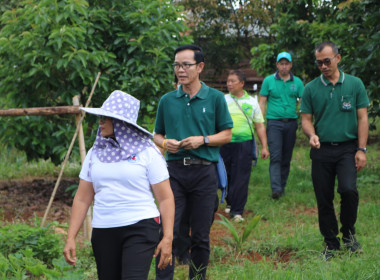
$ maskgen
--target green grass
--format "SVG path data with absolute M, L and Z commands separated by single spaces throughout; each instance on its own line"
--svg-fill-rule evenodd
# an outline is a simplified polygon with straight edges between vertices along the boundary
M 380 153 L 379 144 L 370 144 L 369 149 L 367 167 L 358 174 L 358 187 L 360 195 L 358 218 L 356 225 L 357 237 L 363 246 L 364 253 L 357 255 L 343 250 L 338 256 L 327 262 L 323 260 L 321 253 L 324 247 L 323 239 L 319 231 L 315 196 L 311 180 L 310 169 L 309 149 L 306 141 L 302 141 L 300 145 L 295 148 L 285 196 L 277 201 L 272 200 L 268 174 L 269 162 L 261 160 L 257 166 L 252 168 L 252 174 L 249 189 L 249 195 L 245 215 L 247 222 L 237 226 L 242 232 L 250 219 L 255 215 L 263 215 L 262 219 L 243 246 L 243 250 L 260 254 L 263 260 L 253 262 L 236 253 L 226 245 L 213 245 L 211 250 L 210 263 L 207 274 L 209 280 L 234 279 L 276 279 L 280 280 L 309 279 L 343 280 L 380 279 L 380 251 L 380 237 L 378 233 L 380 225 L 380 167 L 379 163 Z M 187 279 L 187 266 L 178 266 L 175 272 L 175 279 Z M 229 231 L 218 223 L 214 223 L 212 229 L 224 229 L 227 237 Z M 290 258 L 285 261 L 278 255 L 282 252 L 290 252 Z M 338 214 L 340 197 L 336 194 L 334 203 Z M 154 271 L 152 270 L 149 279 L 154 279 Z M 220 211 L 224 210 L 225 204 L 219 206 Z
M 61 165 L 55 166 L 49 158 L 48 160 L 40 159 L 37 161 L 32 161 L 28 162 L 25 153 L 12 148 L 0 143 L 0 180 L 11 179 L 23 178 L 28 177 L 58 177 L 61 169 Z M 77 177 L 80 171 L 81 166 L 79 161 L 69 160 L 65 167 L 64 176 L 69 177 Z
M 255 214 L 263 215 L 263 218 L 250 236 L 250 240 L 245 245 L 247 251 L 254 251 L 265 257 L 265 260 L 253 262 L 231 255 L 223 258 L 226 264 L 211 262 L 208 271 L 208 279 L 342 279 L 380 279 L 380 269 L 378 265 L 380 261 L 380 238 L 378 234 L 380 225 L 380 194 L 379 189 L 380 185 L 379 144 L 369 145 L 368 163 L 366 169 L 358 174 L 358 186 L 360 194 L 360 201 L 358 219 L 356 224 L 357 236 L 363 247 L 364 253 L 356 256 L 343 250 L 340 255 L 328 262 L 324 261 L 321 255 L 323 248 L 323 239 L 319 231 L 316 204 L 310 173 L 309 147 L 303 142 L 300 147 L 295 148 L 285 196 L 277 201 L 272 200 L 268 174 L 269 162 L 261 160 L 257 166 L 252 169 L 252 173 L 246 210 L 248 219 Z M 282 251 L 293 252 L 289 261 L 279 261 L 278 252 Z M 337 193 L 334 203 L 338 214 L 340 197 Z M 219 226 L 214 223 L 213 228 Z

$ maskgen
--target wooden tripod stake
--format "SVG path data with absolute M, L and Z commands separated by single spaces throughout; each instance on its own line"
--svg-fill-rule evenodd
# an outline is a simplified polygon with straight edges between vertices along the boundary
M 81 127 L 82 122 L 84 118 L 85 114 L 83 114 L 78 122 L 76 130 L 69 147 L 64 160 L 62 164 L 61 170 L 60 172 L 54 188 L 50 199 L 48 205 L 41 223 L 41 227 L 43 227 L 46 221 L 47 216 L 49 212 L 56 193 L 59 185 L 62 178 L 63 173 L 68 160 L 75 142 L 75 140 L 78 134 Z M 96 86 L 100 77 L 101 73 L 99 71 L 93 86 L 89 97 L 86 103 L 85 107 L 89 107 L 88 106 L 90 102 Z
M 79 124 L 82 114 L 76 114 L 76 124 L 80 126 L 78 135 L 79 149 L 81 160 L 81 161 L 82 166 L 86 156 L 86 152 L 84 136 L 83 131 L 82 124 Z M 91 234 L 92 230 L 91 221 L 91 207 L 90 207 L 87 212 L 85 221 L 83 225 L 83 230 L 84 236 L 87 240 L 91 240 Z M 73 97 L 73 105 L 78 106 L 80 105 L 79 99 L 79 95 Z

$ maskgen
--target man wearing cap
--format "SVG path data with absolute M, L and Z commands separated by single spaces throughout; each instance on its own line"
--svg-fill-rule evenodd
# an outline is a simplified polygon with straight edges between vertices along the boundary
M 342 239 L 345 248 L 352 252 L 361 252 L 361 247 L 355 236 L 355 226 L 357 215 L 359 197 L 356 184 L 357 172 L 363 169 L 366 164 L 366 144 L 368 136 L 368 120 L 367 109 L 369 101 L 363 82 L 358 78 L 343 72 L 338 68 L 341 57 L 336 46 L 333 42 L 327 41 L 318 45 L 315 49 L 315 62 L 322 74 L 306 85 L 303 95 L 301 107 L 302 119 L 302 127 L 305 133 L 310 138 L 309 143 L 311 147 L 310 156 L 312 163 L 312 179 L 317 201 L 319 225 L 320 230 L 326 244 L 324 254 L 326 261 L 333 256 L 335 251 L 340 249 L 340 240 L 337 236 L 339 232 L 334 206 L 334 188 L 336 177 L 338 182 L 338 192 L 341 198 L 340 207 L 340 216 Z
M 209 235 L 213 217 L 218 184 L 216 165 L 219 158 L 219 146 L 230 142 L 232 136 L 231 129 L 233 125 L 223 93 L 206 85 L 200 81 L 199 76 L 204 67 L 204 56 L 201 48 L 194 45 L 184 45 L 177 48 L 174 53 L 175 57 L 173 67 L 180 85 L 177 90 L 165 94 L 161 99 L 158 106 L 155 127 L 154 142 L 167 151 L 167 160 L 171 186 L 175 199 L 175 214 L 173 252 L 178 244 L 179 225 L 182 219 L 190 219 L 191 239 L 191 252 L 189 268 L 189 279 L 205 279 L 209 258 L 210 248 Z M 163 270 L 156 269 L 156 279 L 173 279 L 174 269 L 174 264 Z
M 302 92 L 304 88 L 302 81 L 291 73 L 292 63 L 292 59 L 290 54 L 286 52 L 282 52 L 278 54 L 276 64 L 277 72 L 265 78 L 260 91 L 259 105 L 264 116 L 266 112 L 267 124 L 267 137 L 270 155 L 270 165 L 269 169 L 270 175 L 270 181 L 273 199 L 279 199 L 285 192 L 285 188 L 290 168 L 290 163 L 296 138 L 296 131 L 298 126 L 297 121 L 297 100 L 301 98 Z

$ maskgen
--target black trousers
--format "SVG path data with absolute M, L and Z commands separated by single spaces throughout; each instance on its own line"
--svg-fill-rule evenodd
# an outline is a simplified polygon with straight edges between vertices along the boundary
M 174 260 L 174 253 L 178 244 L 178 239 L 180 232 L 180 223 L 182 219 L 189 219 L 191 232 L 191 258 L 189 268 L 189 279 L 196 277 L 201 280 L 205 279 L 209 259 L 210 249 L 209 235 L 213 217 L 214 216 L 215 198 L 217 194 L 217 187 L 218 180 L 216 170 L 216 164 L 206 165 L 194 165 L 186 166 L 173 162 L 168 161 L 168 167 L 171 187 L 175 198 L 175 218 L 174 229 L 173 252 L 173 262 Z M 156 267 L 156 279 L 163 280 L 161 279 L 169 280 L 173 279 L 174 271 L 174 264 L 165 269 L 161 270 Z M 156 264 L 160 261 L 158 256 Z
M 175 256 L 181 261 L 187 263 L 190 259 L 191 238 L 190 233 L 190 216 L 187 208 L 186 208 L 179 226 L 179 232 L 177 238 L 176 246 L 173 251 Z M 214 214 L 217 212 L 219 204 L 219 198 L 217 195 L 215 199 Z M 214 215 L 213 218 L 211 222 L 212 224 L 214 220 Z M 162 234 L 161 237 L 162 239 Z
M 226 200 L 228 205 L 231 205 L 230 215 L 242 214 L 248 197 L 248 189 L 252 165 L 253 144 L 251 139 L 249 141 L 233 143 L 229 143 L 221 147 L 220 152 L 226 167 L 228 182 L 228 188 Z
M 153 218 L 144 220 L 132 225 L 122 227 L 110 228 L 94 228 L 92 232 L 92 238 L 91 240 L 97 267 L 99 280 L 118 280 L 122 279 L 135 280 L 147 279 L 154 252 L 159 240 L 159 224 Z
M 190 259 L 191 238 L 190 235 L 190 225 L 189 210 L 186 208 L 182 219 L 180 223 L 178 237 L 177 235 L 177 240 L 175 250 L 173 250 L 174 255 L 179 259 L 187 263 Z
M 338 233 L 338 225 L 333 204 L 335 179 L 337 178 L 338 182 L 338 188 L 337 190 L 341 197 L 340 210 L 340 221 L 342 225 L 340 229 L 345 239 L 355 234 L 355 223 L 357 219 L 357 214 L 359 198 L 358 191 L 356 185 L 356 180 L 357 176 L 355 164 L 355 156 L 357 144 L 354 142 L 346 142 L 337 146 L 325 144 L 322 144 L 320 149 L 311 149 L 310 156 L 312 160 L 312 178 L 317 201 L 319 224 L 320 230 L 329 249 L 340 249 L 340 243 L 337 237 Z
M 296 140 L 296 133 L 298 126 L 297 119 L 291 120 L 287 122 L 279 121 L 281 120 L 268 119 L 266 133 L 267 131 L 268 144 L 270 155 L 270 165 L 269 170 L 272 193 L 277 193 L 284 194 L 286 185 L 290 170 L 290 164 L 292 156 L 293 150 Z

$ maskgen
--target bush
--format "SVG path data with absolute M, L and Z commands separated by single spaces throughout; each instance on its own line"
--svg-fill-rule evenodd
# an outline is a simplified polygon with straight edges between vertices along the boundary
M 5 256 L 17 253 L 27 248 L 31 249 L 33 252 L 33 256 L 45 263 L 52 268 L 53 259 L 60 257 L 63 246 L 63 242 L 59 235 L 54 233 L 52 224 L 45 226 L 47 227 L 32 226 L 25 224 L 12 224 L 8 225 L 5 225 L 0 228 L 0 251 Z
M 3 225 L 0 229 L 0 279 L 85 279 L 84 269 L 78 269 L 68 265 L 62 255 L 63 241 L 60 235 L 54 233 L 54 223 L 40 228 L 38 223 L 33 226 L 19 223 L 15 224 Z
M 68 279 L 66 280 L 84 279 L 84 275 L 83 270 L 74 270 L 71 266 L 67 264 L 62 256 L 58 259 L 53 259 L 53 269 L 49 269 L 42 261 L 34 257 L 34 253 L 32 249 L 28 248 L 17 253 L 8 255 L 8 258 L 4 257 L 4 255 L 0 253 L 0 279 Z

